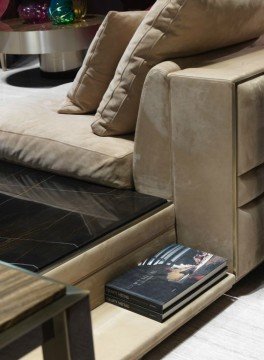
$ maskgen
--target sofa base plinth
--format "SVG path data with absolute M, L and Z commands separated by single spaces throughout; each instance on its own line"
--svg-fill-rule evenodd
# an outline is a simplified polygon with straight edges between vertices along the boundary
M 135 360 L 139 359 L 196 315 L 216 300 L 233 286 L 235 279 L 234 275 L 228 273 L 227 277 L 214 286 L 162 324 L 150 319 L 126 310 L 120 308 L 109 303 L 105 303 L 92 312 L 92 317 L 95 352 L 96 360 L 124 360 L 126 359 Z
M 95 354 L 96 360 L 123 360 L 127 359 L 132 360 L 138 360 L 157 345 L 215 301 L 231 288 L 235 282 L 235 276 L 229 273 L 224 279 L 193 301 L 162 324 L 150 319 L 113 305 L 108 303 L 104 303 L 92 311 L 92 319 Z M 41 349 L 40 347 L 35 350 L 22 359 L 24 360 L 37 360 L 42 359 Z

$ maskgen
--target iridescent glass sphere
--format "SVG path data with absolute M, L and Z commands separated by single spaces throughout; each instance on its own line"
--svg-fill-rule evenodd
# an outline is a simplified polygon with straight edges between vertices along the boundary
M 49 17 L 53 24 L 57 25 L 64 24 L 68 24 L 73 22 L 75 18 L 73 7 L 72 0 L 51 0 L 49 10 Z
M 49 20 L 48 12 L 50 0 L 24 0 L 18 7 L 18 9 L 19 17 L 23 19 L 25 22 L 30 23 L 40 23 L 45 22 Z

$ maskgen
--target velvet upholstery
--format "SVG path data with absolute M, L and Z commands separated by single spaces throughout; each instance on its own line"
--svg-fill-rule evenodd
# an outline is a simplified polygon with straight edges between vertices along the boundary
M 133 160 L 133 175 L 137 190 L 149 194 L 154 193 L 159 196 L 168 199 L 173 199 L 173 185 L 171 139 L 170 104 L 169 100 L 170 94 L 170 84 L 168 75 L 181 69 L 176 62 L 171 61 L 167 61 L 153 67 L 148 74 L 143 89 L 140 103 L 139 112 L 135 136 L 135 146 Z
M 263 164 L 242 175 L 237 177 L 238 185 L 237 183 L 238 189 L 238 196 L 237 203 L 238 207 L 240 207 L 248 203 L 264 193 L 264 162 Z
M 194 72 L 199 77 L 204 77 L 209 78 L 218 72 L 220 78 L 227 76 L 231 78 L 236 77 L 243 79 L 246 76 L 252 76 L 263 68 L 262 63 L 263 50 L 262 39 L 258 39 L 234 46 L 212 51 L 205 54 L 183 58 L 179 58 L 161 63 L 152 68 L 148 74 L 143 89 L 140 103 L 135 136 L 135 146 L 133 160 L 133 172 L 136 189 L 141 192 L 149 194 L 159 194 L 159 196 L 171 199 L 173 196 L 173 175 L 172 154 L 170 134 L 173 120 L 171 113 L 172 108 L 175 108 L 180 90 L 177 91 L 174 96 L 171 96 L 171 73 L 185 74 L 179 70 L 188 69 L 188 74 Z M 259 133 L 258 139 L 261 140 L 261 133 L 263 127 L 263 123 L 260 112 L 257 119 L 252 119 L 258 125 L 248 132 L 254 132 L 247 143 L 252 143 L 251 149 L 255 152 L 257 151 L 254 145 L 254 134 Z M 256 114 L 253 114 L 249 117 L 244 116 L 241 109 L 242 119 L 251 119 Z M 246 127 L 241 135 L 247 137 Z M 239 139 L 241 146 L 241 152 L 243 152 L 243 142 Z M 260 140 L 258 148 L 263 151 Z M 150 145 L 146 147 L 146 136 Z M 245 123 L 245 126 L 250 127 L 250 123 Z M 181 101 L 188 101 L 188 96 L 187 98 Z M 259 97 L 263 94 L 259 91 Z M 255 110 L 253 105 L 251 111 Z M 205 104 L 205 108 L 209 107 Z M 252 156 L 254 160 L 254 152 Z M 158 90 L 153 91 L 154 88 Z
M 16 109 L 12 106 L 14 98 L 6 96 L 5 105 L 0 116 L 0 156 L 5 159 L 35 167 L 117 187 L 133 186 L 133 177 L 137 191 L 175 200 L 178 240 L 184 244 L 210 251 L 228 258 L 230 271 L 235 272 L 238 279 L 264 259 L 263 246 L 264 234 L 262 208 L 263 188 L 263 131 L 263 98 L 264 48 L 262 42 L 258 40 L 196 56 L 167 61 L 154 67 L 147 76 L 142 95 L 135 137 L 100 137 L 93 134 L 91 128 L 92 116 L 58 115 L 55 109 L 68 88 L 66 85 L 51 90 L 33 91 L 25 101 L 25 89 L 17 90 Z M 247 229 L 246 238 L 240 229 Z M 18 120 L 18 108 L 22 115 Z M 244 167 L 238 166 L 241 160 Z
M 0 155 L 2 159 L 53 172 L 74 177 L 108 186 L 119 188 L 133 188 L 132 160 L 134 146 L 133 137 L 113 138 L 102 138 L 97 136 L 92 132 L 91 127 L 93 116 L 83 115 L 62 115 L 57 113 L 58 107 L 70 85 L 66 84 L 51 90 L 28 92 L 24 89 L 21 90 L 21 97 L 18 90 L 15 107 L 13 97 L 6 96 L 5 105 L 1 110 L 0 119 Z
M 238 213 L 238 272 L 240 277 L 245 275 L 264 260 L 264 196 L 262 196 L 239 208 Z
M 60 108 L 58 113 L 73 114 L 82 114 L 94 112 L 96 111 L 108 86 L 114 75 L 117 65 L 134 33 L 146 14 L 146 11 L 118 12 L 111 11 L 107 15 L 96 34 L 88 50 L 83 63 L 71 87 L 68 92 L 66 100 Z
M 264 69 L 263 58 L 264 52 L 263 47 L 251 47 L 237 54 L 233 54 L 231 58 L 218 61 L 182 70 L 169 75 L 171 82 L 171 109 L 174 186 L 174 195 L 176 210 L 178 240 L 187 245 L 218 253 L 228 259 L 229 266 L 239 279 L 264 259 L 263 194 L 262 172 L 264 143 L 262 134 L 263 124 L 263 111 L 262 76 Z M 246 160 L 247 177 L 252 179 L 246 181 L 244 175 L 240 178 L 239 160 Z M 243 195 L 241 191 L 241 179 L 247 185 L 243 187 Z M 243 203 L 242 209 L 237 207 Z M 244 159 L 241 154 L 247 154 Z
M 238 174 L 241 175 L 264 163 L 264 148 L 263 144 L 264 134 L 264 123 L 263 119 L 264 109 L 264 76 L 258 76 L 258 77 L 238 86 L 238 111 Z
M 118 65 L 115 75 L 104 96 L 97 111 L 96 120 L 92 126 L 94 133 L 101 136 L 119 135 L 134 132 L 137 118 L 139 104 L 144 81 L 149 70 L 157 64 L 167 59 L 178 57 L 188 56 L 199 53 L 249 40 L 260 36 L 264 31 L 264 4 L 262 0 L 228 0 L 157 0 L 145 17 L 135 33 Z

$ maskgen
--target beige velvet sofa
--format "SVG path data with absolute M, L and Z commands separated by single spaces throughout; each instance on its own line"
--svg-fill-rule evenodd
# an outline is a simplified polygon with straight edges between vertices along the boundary
M 239 279 L 264 260 L 264 75 L 264 48 L 261 38 L 251 42 L 189 58 L 163 62 L 150 71 L 146 80 L 142 96 L 135 139 L 134 162 L 134 178 L 136 189 L 140 192 L 157 195 L 169 199 L 173 199 L 175 205 L 178 241 L 190 246 L 201 248 L 225 256 L 229 261 L 229 268 Z
M 135 136 L 113 137 L 98 137 L 91 132 L 92 115 L 59 115 L 57 110 L 71 84 L 66 84 L 50 89 L 17 89 L 15 100 L 12 92 L 5 91 L 0 117 L 0 158 L 9 161 L 114 187 L 125 188 L 135 187 L 138 192 L 159 196 L 173 202 L 157 212 L 139 220 L 100 243 L 47 271 L 45 275 L 91 290 L 94 344 L 97 359 L 138 359 L 233 286 L 234 275 L 229 274 L 225 279 L 191 303 L 162 325 L 104 302 L 104 283 L 166 244 L 176 240 L 181 243 L 219 254 L 228 258 L 230 271 L 239 279 L 264 260 L 264 75 L 264 47 L 259 40 L 193 57 L 164 62 L 152 68 L 148 75 L 143 88 Z M 39 348 L 29 359 L 39 359 Z
M 264 98 L 264 48 L 260 39 L 228 48 L 193 57 L 164 62 L 152 68 L 147 77 L 142 94 L 135 136 L 113 137 L 100 137 L 93 134 L 90 127 L 94 116 L 82 115 L 59 115 L 57 110 L 71 84 L 67 84 L 51 89 L 25 92 L 25 89 L 18 90 L 14 105 L 14 98 L 6 94 L 5 105 L 0 114 L 0 158 L 53 172 L 60 173 L 109 186 L 124 188 L 134 187 L 139 192 L 158 196 L 173 201 L 175 205 L 178 241 L 184 244 L 210 251 L 228 258 L 230 271 L 239 279 L 260 263 L 264 258 Z

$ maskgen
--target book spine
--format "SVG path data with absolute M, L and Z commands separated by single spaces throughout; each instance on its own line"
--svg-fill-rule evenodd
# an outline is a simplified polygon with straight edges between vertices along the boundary
M 111 296 L 106 295 L 105 300 L 110 303 L 114 305 L 118 306 L 122 308 L 136 313 L 143 316 L 147 317 L 151 319 L 159 322 L 163 322 L 162 315 L 151 311 L 149 309 L 143 308 L 134 304 L 127 303 L 127 302 L 113 297 Z
M 162 306 L 160 305 L 155 304 L 148 301 L 129 294 L 125 292 L 110 288 L 106 286 L 105 290 L 105 294 L 114 296 L 114 297 L 124 301 L 136 304 L 140 306 L 142 306 L 156 312 L 162 312 L 163 310 Z

